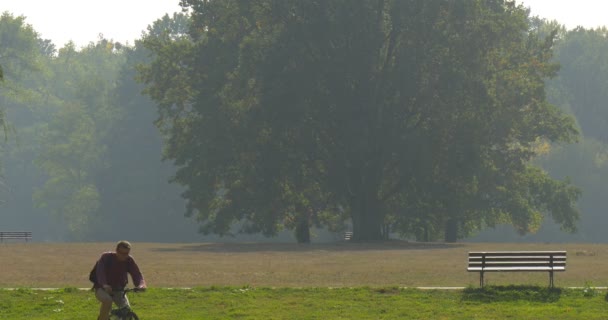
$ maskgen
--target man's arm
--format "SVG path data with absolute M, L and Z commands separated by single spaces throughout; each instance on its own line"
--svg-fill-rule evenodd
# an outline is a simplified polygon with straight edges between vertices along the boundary
M 133 280 L 135 288 L 136 287 L 142 289 L 146 288 L 146 283 L 142 274 L 137 264 L 134 259 L 130 256 L 128 267 L 128 272 L 131 276 Z
M 107 287 L 110 287 L 107 283 L 105 268 L 106 270 L 106 261 L 107 259 L 105 254 L 102 254 L 102 255 L 96 264 L 96 268 L 97 284 L 103 288 L 107 290 L 108 290 Z

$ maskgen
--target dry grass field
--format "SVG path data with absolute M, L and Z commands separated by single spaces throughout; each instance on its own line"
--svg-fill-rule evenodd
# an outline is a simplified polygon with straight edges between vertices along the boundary
M 271 287 L 358 287 L 401 286 L 405 287 L 424 286 L 460 287 L 478 286 L 479 274 L 466 272 L 467 251 L 514 250 L 568 250 L 567 272 L 556 273 L 555 282 L 557 287 L 581 287 L 587 285 L 602 287 L 608 286 L 608 244 L 524 244 L 482 243 L 428 244 L 391 241 L 386 243 L 366 244 L 343 242 L 331 244 L 300 245 L 296 244 L 258 244 L 252 243 L 230 244 L 208 243 L 177 244 L 155 243 L 133 243 L 132 254 L 140 266 L 150 287 L 240 286 Z M 26 243 L 13 242 L 0 244 L 0 287 L 89 287 L 88 272 L 102 252 L 113 250 L 114 243 Z M 486 283 L 492 285 L 524 284 L 537 285 L 548 285 L 548 273 L 487 273 Z

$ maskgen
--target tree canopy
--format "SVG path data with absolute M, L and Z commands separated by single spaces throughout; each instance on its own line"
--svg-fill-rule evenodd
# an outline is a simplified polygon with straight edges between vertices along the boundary
M 554 33 L 544 38 L 531 24 L 526 8 L 511 1 L 356 1 L 237 0 L 211 1 L 183 0 L 183 4 L 192 14 L 188 32 L 166 32 L 160 36 L 144 39 L 144 45 L 155 54 L 155 59 L 141 70 L 141 80 L 147 84 L 147 92 L 159 105 L 160 116 L 157 122 L 168 142 L 164 155 L 179 167 L 174 180 L 185 186 L 189 212 L 201 222 L 203 232 L 229 234 L 234 223 L 240 223 L 242 232 L 261 232 L 271 235 L 286 227 L 294 229 L 304 243 L 308 227 L 315 223 L 333 227 L 346 216 L 351 219 L 355 240 L 379 240 L 394 232 L 426 240 L 441 239 L 453 241 L 481 228 L 507 222 L 523 233 L 535 231 L 546 214 L 568 230 L 574 230 L 578 214 L 574 204 L 580 191 L 566 182 L 556 181 L 529 163 L 543 142 L 574 142 L 577 135 L 573 120 L 545 100 L 544 80 L 555 75 L 558 66 L 551 62 Z

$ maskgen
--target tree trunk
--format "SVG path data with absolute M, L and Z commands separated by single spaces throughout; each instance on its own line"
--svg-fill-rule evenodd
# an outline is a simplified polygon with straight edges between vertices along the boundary
M 310 230 L 308 222 L 301 219 L 301 221 L 298 221 L 295 231 L 296 238 L 298 243 L 310 243 Z
M 446 221 L 445 230 L 445 242 L 452 243 L 456 242 L 458 239 L 458 222 L 456 218 L 451 217 Z
M 382 228 L 382 234 L 383 240 L 389 240 L 390 236 L 390 225 L 385 223 Z
M 353 241 L 379 241 L 383 240 L 382 227 L 383 229 L 383 218 L 378 205 L 378 200 L 368 194 L 367 195 L 351 198 L 351 215 L 353 223 Z
M 308 210 L 302 209 L 304 208 L 299 208 L 297 214 L 296 220 L 295 233 L 296 239 L 298 243 L 310 243 L 310 219 Z

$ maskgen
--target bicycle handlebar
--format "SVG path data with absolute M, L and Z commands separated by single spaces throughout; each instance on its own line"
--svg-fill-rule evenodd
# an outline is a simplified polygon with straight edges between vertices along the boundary
M 142 292 L 146 290 L 145 288 L 139 288 L 136 287 L 132 288 L 118 288 L 114 289 L 113 287 L 111 295 L 120 294 L 125 294 L 129 292 Z

